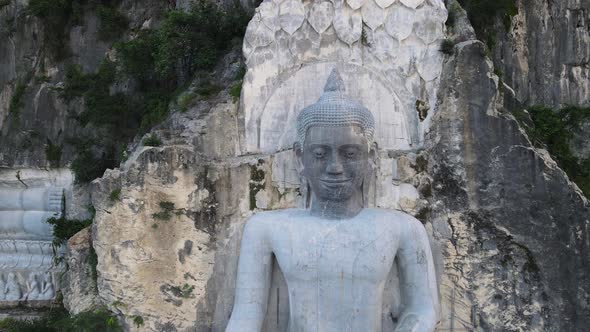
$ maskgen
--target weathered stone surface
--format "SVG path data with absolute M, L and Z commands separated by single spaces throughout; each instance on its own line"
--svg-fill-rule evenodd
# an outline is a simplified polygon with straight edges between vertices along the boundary
M 90 311 L 96 308 L 100 305 L 96 282 L 97 273 L 96 268 L 96 255 L 92 246 L 91 231 L 90 227 L 88 227 L 78 233 L 67 241 L 66 258 L 68 268 L 62 288 L 63 300 L 64 306 L 70 313 L 75 314 L 86 311 Z
M 465 328 L 470 329 L 556 331 L 579 330 L 588 324 L 589 310 L 587 224 L 590 214 L 588 202 L 546 154 L 533 148 L 517 123 L 502 106 L 503 94 L 491 73 L 493 69 L 484 56 L 484 46 L 480 42 L 468 41 L 457 45 L 456 56 L 445 64 L 439 97 L 439 108 L 432 121 L 432 134 L 429 140 L 429 172 L 433 177 L 431 205 L 431 218 L 435 235 L 442 243 L 445 267 L 442 280 L 443 312 L 441 328 Z
M 247 28 L 244 38 L 246 42 L 250 45 L 254 47 L 261 47 L 270 45 L 273 41 L 274 37 L 274 33 L 263 21 L 260 17 L 260 15 L 256 15 L 254 19 L 250 23 Z
M 400 0 L 400 2 L 406 6 L 411 8 L 414 9 L 416 8 L 424 2 L 424 0 Z
M 362 16 L 358 13 L 352 12 L 344 7 L 341 9 L 336 9 L 335 15 L 333 20 L 333 24 L 336 32 L 339 38 L 344 42 L 350 45 L 357 41 L 361 38 L 362 32 Z
M 324 33 L 328 27 L 332 24 L 332 20 L 334 15 L 334 8 L 332 3 L 328 1 L 324 1 L 322 2 L 315 2 L 311 7 L 308 19 L 308 21 L 313 28 L 320 34 Z
M 589 19 L 590 5 L 587 1 L 567 0 L 554 2 L 536 1 L 516 1 L 519 13 L 512 18 L 509 33 L 498 33 L 496 46 L 493 51 L 494 64 L 503 72 L 503 81 L 514 90 L 518 100 L 530 105 L 543 105 L 558 107 L 566 104 L 579 105 L 588 105 L 590 101 L 590 68 L 588 64 L 590 57 L 590 34 Z
M 415 20 L 415 15 L 414 11 L 403 6 L 399 6 L 391 9 L 386 19 L 385 26 L 387 32 L 393 37 L 400 41 L 405 39 L 411 34 Z
M 363 22 L 369 27 L 374 30 L 383 24 L 386 16 L 386 12 L 382 8 L 378 6 L 376 2 L 372 0 L 368 0 L 362 8 L 361 12 L 362 14 Z
M 384 9 L 390 6 L 398 0 L 375 0 L 375 1 L 380 7 Z
M 294 33 L 297 29 L 301 26 L 305 19 L 305 10 L 303 4 L 298 0 L 288 0 L 283 2 L 280 6 L 279 19 L 280 24 L 283 30 L 290 34 Z
M 279 6 L 275 2 L 271 1 L 263 1 L 258 8 L 259 13 L 263 23 L 272 31 L 275 32 L 280 29 L 280 24 L 278 18 L 279 10 Z

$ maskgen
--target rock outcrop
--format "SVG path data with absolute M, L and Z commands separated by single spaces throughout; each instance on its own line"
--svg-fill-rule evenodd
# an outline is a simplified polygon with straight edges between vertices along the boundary
M 101 303 L 98 297 L 97 285 L 96 284 L 97 273 L 96 269 L 97 259 L 93 248 L 90 227 L 88 227 L 79 232 L 69 239 L 66 247 L 67 269 L 62 287 L 63 301 L 65 307 L 70 313 L 75 314 L 86 311 L 91 311 L 99 307 Z
M 517 99 L 527 105 L 544 105 L 552 107 L 559 107 L 567 104 L 588 106 L 590 102 L 590 4 L 586 1 L 575 0 L 549 1 L 538 0 L 530 1 L 517 0 L 518 13 L 512 18 L 508 33 L 504 33 L 505 28 L 498 26 L 496 38 L 496 45 L 493 49 L 493 59 L 496 67 L 502 73 L 502 79 L 515 91 Z

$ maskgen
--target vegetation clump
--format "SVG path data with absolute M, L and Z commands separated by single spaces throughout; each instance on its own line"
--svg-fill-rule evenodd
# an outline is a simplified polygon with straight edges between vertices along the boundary
M 92 8 L 96 8 L 98 13 L 99 23 L 99 37 L 108 40 L 120 36 L 120 33 L 126 29 L 128 24 L 125 16 L 117 12 L 115 7 L 119 0 L 88 1 L 84 0 L 30 0 L 27 7 L 27 13 L 40 19 L 44 26 L 44 43 L 55 60 L 62 60 L 66 58 L 71 54 L 68 46 L 69 38 L 69 27 L 83 24 L 84 9 Z
M 9 109 L 9 113 L 13 115 L 14 117 L 18 117 L 20 110 L 23 106 L 23 99 L 26 88 L 26 84 L 20 80 L 16 83 L 14 94 L 13 92 L 13 94 L 10 101 Z
M 129 22 L 126 16 L 118 11 L 115 7 L 100 5 L 97 10 L 99 20 L 98 35 L 100 39 L 107 41 L 116 39 L 120 37 L 128 28 Z
M 116 332 L 123 331 L 122 327 L 119 323 L 116 316 L 105 308 L 100 308 L 94 311 L 83 312 L 76 315 L 70 316 L 62 306 L 58 308 L 53 308 L 43 315 L 41 318 L 32 320 L 20 320 L 12 318 L 7 318 L 0 320 L 0 330 L 10 332 L 88 332 L 98 331 L 107 332 Z
M 497 18 L 501 18 L 504 24 L 504 29 L 507 31 L 510 27 L 512 17 L 518 13 L 518 9 L 516 6 L 515 0 L 459 0 L 460 3 L 466 11 L 469 19 L 476 32 L 478 38 L 485 42 L 489 48 L 493 48 L 495 44 L 495 36 L 496 32 L 494 26 Z
M 60 162 L 61 160 L 62 151 L 62 147 L 58 145 L 54 144 L 53 144 L 51 140 L 47 139 L 47 143 L 45 147 L 45 152 L 47 161 L 50 163 L 51 167 L 59 167 Z
M 220 57 L 232 44 L 232 39 L 242 37 L 251 15 L 238 4 L 225 10 L 209 2 L 199 1 L 189 11 L 173 10 L 166 13 L 158 29 L 140 30 L 133 39 L 115 43 L 116 60 L 105 59 L 95 73 L 84 73 L 79 66 L 69 66 L 66 73 L 65 84 L 60 96 L 67 102 L 83 97 L 84 111 L 74 116 L 82 126 L 92 126 L 101 131 L 101 138 L 87 137 L 81 140 L 84 144 L 78 143 L 78 155 L 72 164 L 78 182 L 88 182 L 102 175 L 106 168 L 114 168 L 123 160 L 125 144 L 137 135 L 143 133 L 167 117 L 171 102 L 182 88 L 199 72 L 212 69 Z M 126 21 L 111 9 L 103 8 L 98 12 L 106 34 L 119 34 L 118 30 L 126 26 Z M 137 83 L 137 91 L 129 95 L 114 91 L 113 86 L 124 78 L 130 78 Z M 212 84 L 204 84 L 195 91 L 206 98 L 222 89 Z M 145 145 L 158 146 L 162 142 L 150 135 Z M 187 108 L 193 100 L 187 98 L 182 105 Z
M 172 292 L 178 296 L 179 297 L 184 298 L 188 298 L 192 297 L 192 293 L 195 287 L 191 285 L 185 283 L 182 287 L 174 286 L 171 287 Z
M 158 212 L 151 215 L 156 219 L 165 220 L 169 220 L 172 216 L 172 212 L 175 208 L 175 204 L 171 202 L 165 201 L 161 201 L 159 204 L 160 210 L 161 208 L 160 212 Z
M 53 217 L 48 219 L 46 222 L 53 226 L 53 246 L 58 247 L 66 243 L 68 239 L 69 239 L 77 233 L 92 224 L 92 219 L 81 220 L 73 219 L 67 219 L 64 217 L 57 218 Z
M 454 53 L 454 49 L 455 43 L 450 39 L 444 39 L 441 44 L 440 52 L 445 53 L 443 54 L 451 55 Z
M 119 188 L 112 191 L 111 192 L 109 196 L 109 199 L 112 201 L 119 201 L 120 199 L 121 189 Z
M 570 146 L 575 131 L 580 129 L 580 124 L 586 121 L 590 120 L 590 108 L 585 108 L 573 106 L 568 106 L 557 111 L 547 107 L 539 106 L 535 106 L 528 109 L 532 121 L 532 125 L 524 125 L 526 131 L 534 145 L 546 148 L 551 155 L 562 169 L 567 173 L 571 180 L 577 184 L 587 197 L 590 197 L 590 159 L 579 159 L 573 153 Z
M 160 138 L 155 134 L 151 134 L 150 136 L 146 137 L 143 141 L 143 145 L 145 146 L 158 147 L 162 145 L 162 142 Z
M 133 316 L 133 324 L 138 328 L 142 327 L 144 324 L 144 320 L 142 316 L 136 315 L 137 316 Z

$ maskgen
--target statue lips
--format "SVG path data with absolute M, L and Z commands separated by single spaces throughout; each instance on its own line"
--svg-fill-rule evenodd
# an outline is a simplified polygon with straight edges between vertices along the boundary
M 321 183 L 328 187 L 340 187 L 346 185 L 351 182 L 352 179 L 348 178 L 338 178 L 334 179 L 320 179 Z

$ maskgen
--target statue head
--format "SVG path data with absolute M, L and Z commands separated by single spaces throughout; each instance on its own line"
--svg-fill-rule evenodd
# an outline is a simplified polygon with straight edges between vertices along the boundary
M 371 161 L 375 154 L 375 146 L 373 139 L 375 128 L 374 119 L 370 111 L 358 102 L 349 98 L 345 93 L 344 84 L 338 72 L 335 68 L 330 75 L 324 89 L 323 93 L 318 102 L 303 109 L 297 119 L 297 141 L 294 148 L 302 167 L 302 175 L 306 179 L 312 200 L 327 203 L 332 203 L 332 207 L 340 208 L 338 203 L 354 206 L 364 206 L 363 185 L 371 169 Z

